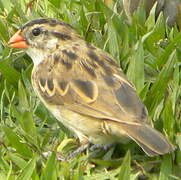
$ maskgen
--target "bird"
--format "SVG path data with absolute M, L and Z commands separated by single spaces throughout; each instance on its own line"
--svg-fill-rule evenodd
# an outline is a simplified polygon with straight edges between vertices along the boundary
M 31 78 L 33 88 L 36 94 L 46 107 L 54 116 L 60 122 L 72 132 L 74 136 L 78 138 L 80 145 L 76 152 L 81 152 L 86 149 L 92 144 L 100 146 L 107 146 L 111 144 L 122 142 L 130 138 L 137 143 L 148 156 L 153 156 L 162 155 L 173 151 L 174 147 L 165 136 L 151 126 L 148 117 L 147 109 L 138 96 L 135 87 L 128 79 L 111 55 L 103 50 L 84 40 L 71 25 L 61 20 L 50 18 L 39 18 L 30 21 L 23 25 L 19 29 L 9 40 L 9 46 L 12 48 L 19 48 L 24 49 L 27 54 L 31 57 L 34 65 Z

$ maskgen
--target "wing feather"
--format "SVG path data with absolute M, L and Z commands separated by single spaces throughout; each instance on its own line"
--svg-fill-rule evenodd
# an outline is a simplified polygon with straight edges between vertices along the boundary
M 147 113 L 145 108 L 136 93 L 135 89 L 122 72 L 120 68 L 115 64 L 113 59 L 107 54 L 101 50 L 94 48 L 96 49 L 85 49 L 85 54 L 81 51 L 73 52 L 69 51 L 69 54 L 73 54 L 77 57 L 73 59 L 64 56 L 66 54 L 60 55 L 58 61 L 55 55 L 51 56 L 38 67 L 39 71 L 34 71 L 35 82 L 39 88 L 40 95 L 44 99 L 45 103 L 49 101 L 55 103 L 55 105 L 63 104 L 66 108 L 75 112 L 100 119 L 107 119 L 129 123 L 145 122 L 147 118 Z M 49 66 L 46 65 L 48 62 Z

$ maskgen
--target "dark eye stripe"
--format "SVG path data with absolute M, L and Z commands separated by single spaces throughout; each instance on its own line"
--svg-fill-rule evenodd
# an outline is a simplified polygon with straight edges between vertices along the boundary
M 71 36 L 68 35 L 64 33 L 58 32 L 50 31 L 51 34 L 57 38 L 63 40 L 71 40 L 72 39 Z

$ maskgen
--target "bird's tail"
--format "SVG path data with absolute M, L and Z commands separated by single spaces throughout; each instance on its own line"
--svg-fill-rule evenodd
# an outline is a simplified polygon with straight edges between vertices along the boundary
M 109 127 L 112 133 L 119 137 L 123 135 L 123 132 L 129 137 L 137 143 L 143 150 L 148 156 L 152 156 L 161 155 L 174 151 L 175 148 L 174 147 L 163 135 L 156 130 L 151 127 L 151 126 L 143 124 L 135 124 L 121 123 L 110 121 L 108 122 L 109 126 Z

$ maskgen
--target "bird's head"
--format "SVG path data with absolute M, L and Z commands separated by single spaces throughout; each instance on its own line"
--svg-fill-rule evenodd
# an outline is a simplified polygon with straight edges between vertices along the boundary
M 13 35 L 9 41 L 10 47 L 15 48 L 24 48 L 29 56 L 31 57 L 34 63 L 35 64 L 39 64 L 45 57 L 46 56 L 56 50 L 60 46 L 64 46 L 75 40 L 80 39 L 80 37 L 70 25 L 65 23 L 65 22 L 50 18 L 46 18 L 42 19 L 36 19 L 31 21 L 24 25 Z

